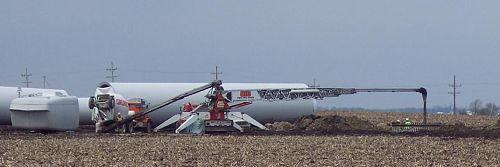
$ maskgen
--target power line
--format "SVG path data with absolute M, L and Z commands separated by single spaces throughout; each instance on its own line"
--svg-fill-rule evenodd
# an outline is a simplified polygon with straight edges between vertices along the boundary
M 119 69 L 113 65 L 115 64 L 112 62 L 111 63 L 111 68 L 107 68 L 106 71 L 110 71 L 111 75 L 110 76 L 106 76 L 106 78 L 111 78 L 111 81 L 114 82 L 115 80 L 115 78 L 119 77 L 114 74 L 114 72 Z
M 463 86 L 458 84 L 457 86 L 456 80 L 456 76 L 454 74 L 453 80 L 453 84 L 448 85 L 452 88 L 453 88 L 453 92 L 450 92 L 448 93 L 453 95 L 453 113 L 455 116 L 456 112 L 456 95 L 461 93 L 459 92 L 457 92 L 457 88 Z
M 33 83 L 29 81 L 29 77 L 33 76 L 32 75 L 31 73 L 28 73 L 28 67 L 27 69 L 26 67 L 25 72 L 24 74 L 21 74 L 21 77 L 25 78 L 25 81 L 21 83 L 27 84 L 26 85 L 26 88 L 28 88 L 30 83 Z

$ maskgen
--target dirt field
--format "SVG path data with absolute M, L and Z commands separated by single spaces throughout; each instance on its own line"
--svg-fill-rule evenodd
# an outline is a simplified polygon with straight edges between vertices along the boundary
M 405 118 L 409 118 L 415 122 L 422 122 L 423 118 L 422 113 L 413 113 L 391 112 L 370 112 L 366 111 L 362 112 L 342 111 L 324 111 L 319 113 L 316 115 L 323 116 L 331 115 L 348 116 L 354 116 L 359 118 L 363 120 L 367 120 L 376 125 L 385 124 L 398 120 L 404 120 Z M 500 117 L 482 116 L 455 115 L 450 115 L 428 114 L 428 123 L 462 123 L 470 127 L 481 127 L 485 126 L 494 125 Z
M 94 134 L 91 128 L 80 130 L 76 133 L 55 133 L 45 134 L 21 132 L 5 127 L 0 127 L 0 166 L 500 166 L 500 137 L 465 137 L 418 134 L 393 134 L 384 132 L 374 133 L 355 132 L 325 133 L 308 133 L 296 132 L 292 133 L 271 131 L 261 132 L 252 132 L 244 134 L 192 135 L 182 135 L 167 133 L 143 134 Z M 329 112 L 318 115 L 339 115 L 348 117 L 355 116 L 363 119 L 344 119 L 340 117 L 323 122 L 332 124 L 310 124 L 334 128 L 341 130 L 350 126 L 330 126 L 334 125 L 346 125 L 341 121 L 356 122 L 366 126 L 365 119 L 373 124 L 383 124 L 407 115 L 399 113 L 373 113 Z M 458 121 L 476 127 L 496 125 L 498 118 L 467 117 L 452 116 L 448 118 L 434 117 L 447 121 L 442 123 Z M 358 128 L 367 128 L 362 125 Z
M 14 134 L 0 136 L 0 166 L 22 166 L 31 165 L 54 166 L 186 166 L 330 166 L 430 166 L 438 165 L 465 166 L 498 166 L 500 162 L 500 139 L 457 138 L 378 136 L 281 136 L 276 135 L 266 136 L 233 136 L 229 135 L 215 136 L 206 135 L 200 136 L 164 134 L 134 134 L 122 135 L 66 134 Z

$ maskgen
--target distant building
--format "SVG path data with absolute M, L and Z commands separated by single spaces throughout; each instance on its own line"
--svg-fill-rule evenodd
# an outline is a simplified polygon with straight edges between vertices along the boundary
M 473 115 L 472 111 L 468 110 L 466 111 L 466 115 Z

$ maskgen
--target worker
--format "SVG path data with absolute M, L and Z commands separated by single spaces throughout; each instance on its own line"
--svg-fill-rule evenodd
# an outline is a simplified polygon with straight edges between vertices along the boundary
M 190 112 L 194 110 L 192 109 L 194 109 L 192 104 L 190 103 L 185 103 L 183 106 L 184 112 Z
M 410 120 L 409 118 L 406 118 L 404 122 L 405 125 L 412 125 L 413 124 Z
M 396 124 L 402 124 L 400 120 L 398 120 L 400 119 L 396 120 Z
M 411 126 L 412 124 L 412 123 L 409 118 L 405 118 L 404 123 L 403 121 L 404 125 L 404 128 L 403 126 L 404 131 L 409 132 L 413 131 L 412 130 Z

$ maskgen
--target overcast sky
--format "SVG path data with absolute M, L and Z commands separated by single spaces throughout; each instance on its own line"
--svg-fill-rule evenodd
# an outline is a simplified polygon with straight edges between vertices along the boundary
M 208 82 L 214 77 L 210 75 L 216 65 L 220 66 L 224 82 L 287 82 L 311 83 L 315 77 L 321 86 L 366 88 L 383 87 L 427 87 L 430 93 L 430 105 L 452 105 L 449 86 L 455 73 L 463 86 L 459 90 L 463 93 L 458 96 L 458 106 L 466 106 L 475 98 L 500 104 L 500 0 L 485 1 L 452 0 L 376 1 L 332 1 L 295 1 L 291 0 L 275 1 L 188 1 L 140 1 L 132 0 L 38 1 L 6 0 L 0 2 L 0 86 L 21 86 L 22 79 L 20 75 L 27 66 L 32 74 L 33 87 L 42 87 L 42 75 L 47 75 L 49 87 L 68 90 L 71 94 L 79 96 L 90 96 L 99 82 L 104 81 L 107 74 L 105 70 L 112 60 L 118 67 L 119 82 Z M 420 107 L 420 97 L 416 94 L 357 94 L 325 101 L 324 105 L 376 108 Z

